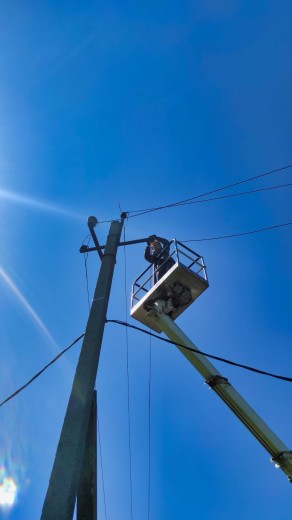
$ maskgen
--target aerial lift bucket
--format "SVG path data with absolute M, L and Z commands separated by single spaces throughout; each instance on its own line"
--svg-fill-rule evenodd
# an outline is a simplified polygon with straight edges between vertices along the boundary
M 181 243 L 173 239 L 170 243 L 170 253 L 169 257 L 165 259 L 165 265 L 171 257 L 174 263 L 164 276 L 155 283 L 156 274 L 159 269 L 154 272 L 152 264 L 144 270 L 134 282 L 132 287 L 131 310 L 131 316 L 145 325 L 160 333 L 163 330 L 150 318 L 149 313 L 155 301 L 160 300 L 166 301 L 171 298 L 173 306 L 170 317 L 174 320 L 200 296 L 209 286 L 206 269 L 203 257 L 199 255 Z

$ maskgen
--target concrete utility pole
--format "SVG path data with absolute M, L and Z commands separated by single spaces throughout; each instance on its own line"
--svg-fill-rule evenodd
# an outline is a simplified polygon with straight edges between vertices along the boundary
M 94 389 L 104 328 L 112 280 L 117 250 L 120 240 L 124 215 L 122 214 L 122 220 L 112 222 L 107 240 L 94 296 L 78 363 L 57 450 L 48 488 L 42 511 L 41 520 L 71 520 L 73 516 L 77 493 L 81 497 L 79 486 L 82 465 L 84 457 L 86 443 L 90 445 L 91 441 L 87 439 L 90 431 L 89 425 L 94 403 Z

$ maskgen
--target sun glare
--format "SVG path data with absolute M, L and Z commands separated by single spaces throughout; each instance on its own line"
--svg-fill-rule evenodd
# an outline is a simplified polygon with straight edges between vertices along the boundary
M 25 205 L 37 210 L 54 213 L 62 215 L 73 218 L 83 219 L 86 218 L 82 215 L 58 206 L 30 197 L 18 194 L 19 193 L 13 192 L 8 190 L 0 189 L 0 199 L 9 201 L 10 202 L 15 203 L 19 205 Z
M 0 469 L 0 507 L 4 509 L 5 508 L 9 508 L 13 506 L 15 502 L 17 494 L 17 486 L 13 478 L 7 476 L 6 469 L 2 466 Z

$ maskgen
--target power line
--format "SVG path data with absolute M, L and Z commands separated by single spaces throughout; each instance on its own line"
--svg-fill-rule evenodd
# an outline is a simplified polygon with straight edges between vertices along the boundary
M 54 358 L 38 372 L 25 384 L 22 386 L 12 394 L 3 401 L 0 403 L 0 407 L 20 393 L 23 390 L 27 387 L 35 380 L 50 366 L 54 363 L 66 352 L 82 338 L 83 338 L 85 334 L 83 333 L 77 338 L 67 347 Z
M 193 201 L 186 202 L 178 204 L 176 207 L 185 205 L 198 204 L 206 202 L 208 202 L 216 200 L 220 200 L 230 198 L 247 195 L 255 193 L 261 192 L 278 189 L 280 188 L 291 187 L 292 183 L 287 183 L 285 184 L 284 184 L 268 187 L 252 190 L 227 195 L 223 195 L 218 197 L 212 197 L 204 199 Z
M 148 483 L 147 506 L 147 519 L 150 520 L 151 493 L 151 396 L 152 362 L 152 339 L 150 334 L 149 339 L 149 360 L 148 383 Z
M 189 351 L 197 353 L 218 361 L 250 371 L 260 374 L 264 375 L 289 382 L 292 382 L 292 377 L 289 377 L 278 375 L 268 372 L 246 365 L 240 364 L 236 362 L 218 356 L 212 355 L 203 351 L 186 346 L 161 337 L 144 329 L 119 320 L 106 320 L 107 323 L 115 323 L 124 326 L 132 328 L 141 332 L 152 336 L 160 340 L 183 348 Z
M 85 253 L 84 258 L 85 274 L 86 280 L 87 298 L 89 313 L 90 311 L 90 304 L 89 289 L 88 270 L 87 264 L 88 258 L 88 253 L 89 252 Z M 91 239 L 91 235 L 90 234 L 85 237 L 89 239 L 88 240 L 86 245 L 88 248 Z M 83 239 L 85 240 L 81 243 L 84 244 L 86 239 Z
M 197 239 L 183 240 L 185 241 L 180 240 L 181 243 L 195 242 L 208 241 L 224 239 L 231 238 L 248 235 L 270 230 L 287 226 L 291 226 L 292 222 L 287 222 L 289 223 L 285 223 L 271 226 L 263 228 L 245 232 L 227 235 L 222 236 L 203 238 Z
M 105 515 L 105 519 L 107 520 L 107 515 L 106 500 L 105 491 L 104 478 L 103 463 L 101 445 L 101 440 L 99 422 L 99 415 L 97 412 L 97 421 L 98 435 L 99 451 L 100 455 L 101 473 L 102 481 L 103 495 L 104 509 Z
M 276 173 L 286 170 L 292 167 L 292 163 L 283 167 L 279 168 L 245 179 L 209 191 L 186 199 L 169 204 L 157 207 L 135 210 L 131 210 L 127 213 L 136 213 L 130 216 L 127 218 L 132 218 L 151 212 L 173 207 L 185 204 L 188 202 L 220 191 L 234 187 L 250 181 L 254 180 Z
M 131 520 L 133 520 L 133 497 L 132 474 L 132 460 L 131 437 L 131 423 L 130 416 L 131 418 L 130 409 L 130 391 L 129 368 L 129 346 L 128 331 L 126 327 L 126 362 L 127 384 L 127 406 L 128 428 L 128 440 L 129 462 L 129 469 L 130 491 L 130 504 Z M 126 249 L 124 245 L 124 286 L 125 300 L 125 304 L 126 320 L 127 318 L 127 268 Z M 124 243 L 126 240 L 125 227 L 123 231 L 124 237 Z
M 146 330 L 141 328 L 119 320 L 108 320 L 107 318 L 106 323 L 114 323 L 137 330 L 143 333 L 147 334 L 160 340 L 183 348 L 190 351 L 198 353 L 227 364 L 260 374 L 285 381 L 292 382 L 292 377 L 283 376 L 264 371 L 250 366 L 237 363 L 236 362 L 195 349 L 186 346 L 161 337 Z M 54 363 L 65 353 L 81 339 L 85 336 L 85 332 L 78 337 L 67 347 L 54 358 L 30 379 L 29 381 L 14 392 L 8 397 L 0 403 L 0 408 L 6 403 L 17 395 L 26 388 L 34 381 L 50 366 Z

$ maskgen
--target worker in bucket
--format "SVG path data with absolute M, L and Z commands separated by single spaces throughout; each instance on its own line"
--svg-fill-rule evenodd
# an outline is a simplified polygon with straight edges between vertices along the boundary
M 175 263 L 172 257 L 169 256 L 170 242 L 163 238 L 152 235 L 148 237 L 144 257 L 146 260 L 154 265 L 155 277 L 155 283 L 163 277 L 164 275 Z

